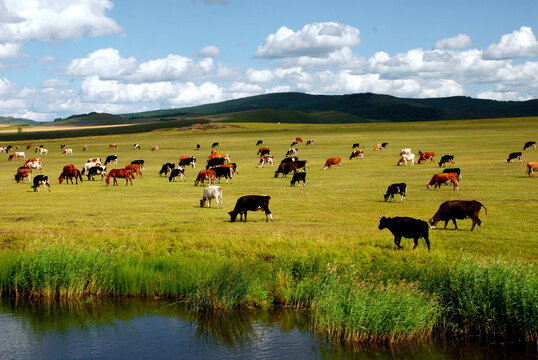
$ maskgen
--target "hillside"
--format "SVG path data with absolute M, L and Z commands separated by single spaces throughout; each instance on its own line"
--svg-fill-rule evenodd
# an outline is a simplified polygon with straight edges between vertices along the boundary
M 39 123 L 35 121 L 22 118 L 16 118 L 10 117 L 0 116 L 0 123 L 1 125 L 10 126 L 20 126 L 35 125 L 39 124 Z

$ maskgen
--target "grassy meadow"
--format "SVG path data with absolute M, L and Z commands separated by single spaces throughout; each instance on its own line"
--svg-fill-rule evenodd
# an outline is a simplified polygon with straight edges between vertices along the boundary
M 535 262 L 538 254 L 537 218 L 538 208 L 538 181 L 525 174 L 525 163 L 538 160 L 537 150 L 523 151 L 523 163 L 506 163 L 509 152 L 521 151 L 524 141 L 537 139 L 538 118 L 515 119 L 334 125 L 243 123 L 222 128 L 189 130 L 169 129 L 136 134 L 35 140 L 25 157 L 34 157 L 33 146 L 44 145 L 49 151 L 43 158 L 43 172 L 51 179 L 52 191 L 35 193 L 27 182 L 18 185 L 13 178 L 22 161 L 0 160 L 0 192 L 4 206 L 0 218 L 0 290 L 24 296 L 75 297 L 99 295 L 168 297 L 179 298 L 194 309 L 205 310 L 280 304 L 312 308 L 316 330 L 349 341 L 385 341 L 398 342 L 427 337 L 439 332 L 488 334 L 536 341 L 538 330 L 538 281 Z M 379 216 L 407 216 L 428 220 L 443 202 L 450 199 L 477 200 L 484 204 L 481 232 L 470 232 L 471 220 L 458 220 L 459 232 L 449 223 L 447 230 L 430 230 L 431 252 L 422 239 L 414 252 L 411 239 L 402 239 L 403 250 L 396 251 L 390 231 L 378 231 Z M 57 184 L 63 165 L 71 163 L 80 169 L 88 158 L 118 154 L 120 168 L 137 159 L 145 159 L 144 176 L 131 185 L 106 186 L 104 181 L 86 181 L 77 185 Z M 229 185 L 222 182 L 224 209 L 200 208 L 203 186 L 193 186 L 193 179 L 206 162 L 212 142 L 220 142 L 219 152 L 228 153 L 240 172 Z M 418 150 L 455 155 L 455 166 L 463 169 L 459 192 L 450 187 L 428 191 L 425 186 L 433 174 L 441 171 L 436 163 L 396 167 L 400 149 L 411 147 L 418 158 Z M 314 140 L 314 145 L 299 144 L 299 159 L 308 160 L 307 186 L 290 187 L 290 178 L 274 178 L 275 169 L 296 136 Z M 232 210 L 238 197 L 251 194 L 269 194 L 274 221 L 266 224 L 263 212 L 249 212 L 247 223 L 231 223 L 227 212 Z M 197 169 L 186 168 L 186 182 L 171 182 L 157 174 L 163 162 L 177 162 L 180 155 L 194 155 L 198 161 Z M 408 194 L 404 203 L 382 201 L 388 185 L 397 182 L 407 182 Z M 261 139 L 275 157 L 275 167 L 257 168 L 256 141 Z M 353 143 L 359 142 L 365 153 L 363 160 L 348 160 Z M 340 169 L 321 170 L 327 157 L 342 157 Z M 389 142 L 387 150 L 372 152 L 374 143 Z M 60 143 L 73 150 L 73 156 L 61 157 Z M 24 148 L 28 142 L 2 142 Z M 119 149 L 108 149 L 109 142 L 119 144 Z M 159 145 L 159 151 L 150 152 L 151 145 Z M 133 144 L 139 143 L 142 150 L 133 150 Z

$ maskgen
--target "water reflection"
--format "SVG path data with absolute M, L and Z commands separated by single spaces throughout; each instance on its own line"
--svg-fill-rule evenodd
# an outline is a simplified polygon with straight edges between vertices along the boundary
M 522 346 L 493 346 L 441 344 L 414 344 L 399 348 L 375 347 L 331 344 L 310 333 L 310 320 L 306 313 L 288 310 L 258 311 L 239 311 L 231 313 L 207 314 L 194 313 L 175 303 L 159 301 L 121 300 L 88 300 L 79 302 L 57 303 L 29 302 L 3 298 L 0 302 L 0 359 L 105 359 L 109 358 L 152 359 L 277 359 L 422 359 L 426 358 L 443 359 L 536 359 L 536 347 Z

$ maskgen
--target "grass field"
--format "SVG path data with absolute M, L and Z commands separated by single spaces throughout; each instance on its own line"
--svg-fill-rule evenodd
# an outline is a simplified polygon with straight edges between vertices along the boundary
M 538 134 L 538 118 L 524 118 L 420 123 L 333 125 L 243 123 L 239 126 L 210 130 L 159 130 L 146 133 L 53 140 L 32 141 L 32 146 L 43 145 L 50 151 L 43 158 L 43 173 L 50 177 L 53 191 L 34 193 L 28 183 L 18 184 L 12 179 L 21 161 L 0 161 L 0 193 L 4 204 L 0 221 L 0 286 L 3 291 L 47 295 L 80 295 L 95 294 L 179 297 L 199 309 L 280 303 L 319 309 L 317 328 L 350 340 L 379 339 L 401 340 L 429 335 L 436 328 L 454 331 L 504 333 L 535 339 L 538 332 L 536 259 L 538 254 L 537 218 L 538 210 L 538 182 L 525 174 L 525 163 L 538 160 L 537 150 L 523 151 L 523 163 L 507 163 L 508 152 L 521 151 L 524 141 L 535 140 Z M 500 314 L 492 320 L 487 305 L 472 310 L 482 317 L 458 319 L 449 316 L 440 288 L 440 276 L 465 278 L 467 269 L 480 278 L 486 267 L 499 284 L 483 284 L 481 289 L 497 286 L 508 289 L 505 298 L 514 298 L 513 291 L 526 298 L 521 323 L 505 318 L 505 325 L 495 325 L 507 307 L 496 309 Z M 488 210 L 479 214 L 483 222 L 481 232 L 470 232 L 471 220 L 458 221 L 459 232 L 450 223 L 447 230 L 430 230 L 432 249 L 429 253 L 422 239 L 414 252 L 411 239 L 402 240 L 403 251 L 396 251 L 389 230 L 378 231 L 379 216 L 408 216 L 425 220 L 432 216 L 443 201 L 452 199 L 479 200 Z M 360 303 L 379 296 L 379 292 L 424 299 L 425 316 L 413 327 L 387 331 L 380 321 L 373 333 L 356 333 L 364 324 L 333 320 L 344 310 L 331 302 L 342 290 L 341 304 Z M 134 180 L 134 186 L 107 186 L 99 180 L 76 185 L 57 184 L 63 166 L 71 162 L 80 169 L 87 158 L 117 153 L 120 168 L 135 159 L 145 159 L 144 178 Z M 223 183 L 224 209 L 198 207 L 204 187 L 193 187 L 193 179 L 206 162 L 212 142 L 220 142 L 219 152 L 228 153 L 240 170 L 232 185 Z M 279 162 L 296 136 L 314 140 L 314 145 L 299 144 L 299 159 L 308 160 L 307 187 L 290 187 L 289 178 L 274 178 L 275 167 L 257 168 L 256 143 L 260 138 Z M 462 168 L 463 178 L 458 192 L 447 186 L 438 191 L 428 191 L 425 185 L 439 169 L 437 163 L 409 166 L 396 166 L 400 149 L 411 147 L 416 154 L 420 150 L 455 155 L 455 166 Z M 232 210 L 238 196 L 253 194 L 270 194 L 274 222 L 266 223 L 263 212 L 249 213 L 248 222 L 230 223 L 227 212 Z M 174 183 L 156 175 L 164 162 L 177 162 L 180 155 L 193 155 L 199 160 L 197 169 L 186 168 L 187 181 Z M 382 197 L 389 183 L 407 182 L 409 192 L 404 203 L 386 203 Z M 348 160 L 353 143 L 359 142 L 366 155 L 362 160 Z M 327 157 L 342 157 L 340 169 L 321 170 Z M 381 291 L 376 284 L 369 292 L 355 292 L 358 287 L 384 282 Z M 61 157 L 60 143 L 74 150 L 73 156 Z M 389 142 L 388 150 L 372 152 L 377 142 Z M 39 262 L 43 264 L 38 276 L 26 271 Z M 246 284 L 244 288 L 221 288 L 224 283 Z M 119 150 L 107 149 L 110 142 L 119 144 Z M 143 150 L 133 150 L 133 143 L 139 143 Z M 411 301 L 408 308 L 412 310 L 419 303 Z M 404 277 L 414 285 L 401 284 Z M 214 300 L 219 297 L 228 299 L 222 303 Z M 159 152 L 148 150 L 158 144 Z M 36 155 L 27 149 L 27 158 Z M 8 143 L 22 147 L 28 143 Z

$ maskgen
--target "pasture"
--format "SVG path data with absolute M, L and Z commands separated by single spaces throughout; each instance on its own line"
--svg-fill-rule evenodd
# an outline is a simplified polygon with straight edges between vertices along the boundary
M 0 257 L 7 254 L 14 262 L 21 256 L 55 248 L 65 249 L 69 252 L 113 255 L 112 259 L 132 259 L 137 264 L 159 260 L 171 264 L 203 263 L 258 264 L 265 269 L 272 264 L 285 264 L 269 278 L 258 298 L 244 303 L 308 303 L 307 298 L 291 294 L 289 277 L 297 281 L 310 277 L 314 279 L 329 262 L 335 266 L 364 266 L 363 279 L 371 279 L 372 271 L 386 271 L 416 263 L 428 268 L 440 262 L 448 266 L 464 261 L 480 265 L 490 263 L 520 266 L 531 276 L 531 288 L 536 292 L 535 262 L 538 257 L 538 238 L 536 231 L 538 208 L 538 179 L 526 177 L 526 162 L 538 161 L 538 150 L 523 150 L 523 162 L 506 163 L 508 153 L 522 150 L 523 144 L 538 137 L 538 118 L 488 120 L 329 125 L 250 123 L 209 130 L 161 130 L 137 134 L 32 141 L 32 148 L 26 151 L 26 158 L 37 156 L 32 149 L 42 144 L 50 153 L 43 156 L 43 171 L 33 171 L 33 176 L 41 173 L 50 176 L 51 192 L 33 192 L 28 182 L 16 183 L 13 177 L 22 160 L 7 161 L 7 154 L 0 154 L 0 191 L 3 205 L 0 217 Z M 481 232 L 470 232 L 471 220 L 458 220 L 459 232 L 451 224 L 443 231 L 444 222 L 430 232 L 431 252 L 421 238 L 417 250 L 411 251 L 412 239 L 402 239 L 403 250 L 396 250 L 389 230 L 378 231 L 379 216 L 408 216 L 424 220 L 432 217 L 442 202 L 455 199 L 480 201 L 488 209 L 480 211 Z M 99 157 L 103 160 L 112 153 L 118 155 L 118 166 L 108 164 L 108 169 L 124 167 L 133 160 L 145 159 L 144 177 L 134 179 L 132 187 L 119 178 L 119 186 L 106 186 L 105 181 L 86 181 L 75 185 L 57 184 L 63 165 L 71 163 L 80 170 L 88 158 Z M 197 173 L 204 168 L 213 142 L 220 142 L 218 152 L 230 154 L 231 161 L 237 163 L 239 174 L 233 178 L 233 184 L 222 183 L 224 209 L 199 207 L 204 187 L 192 185 Z M 274 172 L 297 135 L 305 141 L 298 145 L 299 159 L 308 161 L 306 186 L 290 187 L 291 176 L 274 178 Z M 231 223 L 229 213 L 241 195 L 268 194 L 274 221 L 267 223 L 263 212 L 248 213 L 248 222 Z M 453 191 L 451 185 L 428 191 L 425 185 L 434 174 L 442 171 L 437 164 L 443 154 L 453 154 L 463 176 L 459 191 Z M 196 156 L 197 169 L 186 168 L 186 182 L 169 182 L 167 177 L 157 177 L 161 164 L 178 161 L 181 155 Z M 396 166 L 401 148 L 410 148 L 418 156 L 418 150 L 435 152 L 437 162 L 411 166 Z M 384 202 L 383 195 L 391 183 L 406 182 L 408 190 L 405 202 Z M 259 168 L 256 142 L 260 138 L 275 158 L 275 167 Z M 0 262 L 0 285 L 5 292 L 13 284 L 7 274 L 10 262 Z M 342 157 L 342 167 L 323 171 L 324 161 L 330 157 Z M 349 160 L 353 144 L 359 142 L 365 158 Z M 171 293 L 136 290 L 134 294 L 157 296 Z M 61 156 L 60 143 L 73 150 L 73 156 Z M 388 148 L 373 153 L 374 144 L 388 141 Z M 28 142 L 8 142 L 2 145 L 19 145 L 22 152 Z M 535 322 L 527 331 L 536 336 Z M 108 143 L 118 143 L 118 149 L 109 149 Z M 142 150 L 133 150 L 133 143 L 139 143 Z M 305 146 L 307 139 L 314 139 L 314 145 Z M 159 151 L 149 151 L 153 145 L 158 145 Z M 113 293 L 123 295 L 118 285 Z

